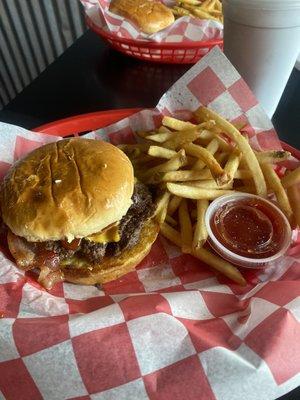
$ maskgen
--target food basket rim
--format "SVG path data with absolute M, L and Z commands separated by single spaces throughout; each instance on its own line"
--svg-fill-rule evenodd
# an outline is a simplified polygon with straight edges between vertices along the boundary
M 222 46 L 223 44 L 223 39 L 214 39 L 203 41 L 169 42 L 153 42 L 145 40 L 137 40 L 126 38 L 121 37 L 111 32 L 106 31 L 98 26 L 92 21 L 90 17 L 86 16 L 86 23 L 91 29 L 93 31 L 104 38 L 113 42 L 119 42 L 130 46 L 143 47 L 151 49 L 162 49 L 160 50 L 169 49 L 174 49 L 172 50 L 181 49 L 192 49 L 199 48 L 213 47 L 217 45 Z
M 126 108 L 122 109 L 115 109 L 81 114 L 57 120 L 37 127 L 32 130 L 35 132 L 45 133 L 50 135 L 67 137 L 68 136 L 78 136 L 78 135 L 92 130 L 99 129 L 114 123 L 133 114 L 142 110 L 142 108 Z M 289 151 L 296 158 L 300 161 L 300 150 L 297 149 L 281 140 L 281 144 L 284 150 Z

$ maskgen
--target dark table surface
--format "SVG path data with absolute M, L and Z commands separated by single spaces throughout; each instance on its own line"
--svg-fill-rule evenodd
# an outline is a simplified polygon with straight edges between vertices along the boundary
M 112 50 L 98 37 L 92 31 L 88 31 L 8 105 L 0 113 L 0 121 L 17 124 L 29 129 L 48 122 L 73 115 L 95 111 L 135 107 L 151 107 L 155 106 L 162 94 L 185 72 L 189 69 L 189 65 L 164 65 L 145 62 L 124 56 Z M 294 69 L 273 119 L 274 124 L 281 139 L 300 149 L 300 71 Z
M 186 65 L 165 65 L 143 62 L 119 54 L 108 48 L 108 46 L 91 31 L 87 32 L 0 112 L 0 121 L 15 124 L 30 129 L 49 122 L 74 115 L 90 112 L 104 110 L 137 107 L 154 107 L 163 93 L 185 72 L 190 68 Z M 272 120 L 281 139 L 300 149 L 300 71 L 294 69 Z M 299 388 L 280 398 L 282 400 L 300 400 L 300 388 Z

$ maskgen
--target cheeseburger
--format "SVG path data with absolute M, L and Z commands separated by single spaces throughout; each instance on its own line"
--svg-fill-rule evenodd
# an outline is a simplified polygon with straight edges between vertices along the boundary
M 13 165 L 3 180 L 0 190 L 0 200 L 3 222 L 7 230 L 7 240 L 9 249 L 19 268 L 26 271 L 34 269 L 39 271 L 39 282 L 48 290 L 57 282 L 65 280 L 73 283 L 88 284 L 104 283 L 120 277 L 134 268 L 148 253 L 158 233 L 159 228 L 153 217 L 154 207 L 151 193 L 145 185 L 136 181 L 131 162 L 121 150 L 109 143 L 98 140 L 72 138 L 45 145 L 35 150 Z

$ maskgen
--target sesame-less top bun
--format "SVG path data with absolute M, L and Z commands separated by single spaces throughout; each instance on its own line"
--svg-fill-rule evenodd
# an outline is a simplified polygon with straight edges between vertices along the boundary
M 29 241 L 42 241 L 81 238 L 100 231 L 121 219 L 126 213 L 130 206 L 134 187 L 134 176 L 132 164 L 125 154 L 115 146 L 99 140 L 72 138 L 45 145 L 35 150 L 13 165 L 2 182 L 0 193 L 0 202 L 2 210 L 2 219 L 14 234 L 24 237 Z
M 157 32 L 165 28 L 174 23 L 175 19 L 173 14 L 170 8 L 166 7 L 164 4 L 157 0 L 112 0 L 110 4 L 109 10 L 116 14 L 123 16 L 131 21 L 137 25 L 144 32 L 148 34 L 152 34 Z

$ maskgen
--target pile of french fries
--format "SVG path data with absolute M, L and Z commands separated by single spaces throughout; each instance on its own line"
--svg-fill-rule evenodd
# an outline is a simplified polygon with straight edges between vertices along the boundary
M 287 170 L 281 180 L 274 169 L 276 163 L 286 160 L 291 156 L 289 152 L 281 150 L 257 152 L 252 149 L 247 138 L 238 130 L 243 127 L 233 125 L 213 111 L 201 106 L 193 115 L 194 123 L 182 121 L 168 116 L 163 117 L 161 128 L 151 132 L 139 132 L 140 143 L 120 146 L 132 161 L 136 177 L 145 184 L 154 185 L 161 194 L 157 203 L 156 216 L 161 226 L 161 234 L 180 247 L 183 253 L 191 254 L 204 262 L 215 270 L 241 285 L 245 285 L 246 281 L 238 269 L 209 250 L 205 245 L 208 235 L 205 225 L 204 218 L 209 202 L 220 196 L 237 191 L 251 193 L 264 197 L 275 197 L 278 205 L 293 226 L 300 225 L 300 192 L 297 185 L 300 181 L 300 167 L 291 172 Z
M 221 22 L 223 23 L 222 5 L 221 1 L 217 0 L 206 0 L 202 1 L 198 0 L 176 0 L 176 4 L 171 9 L 175 17 L 178 18 L 184 16 L 192 16 L 201 19 L 209 19 Z

